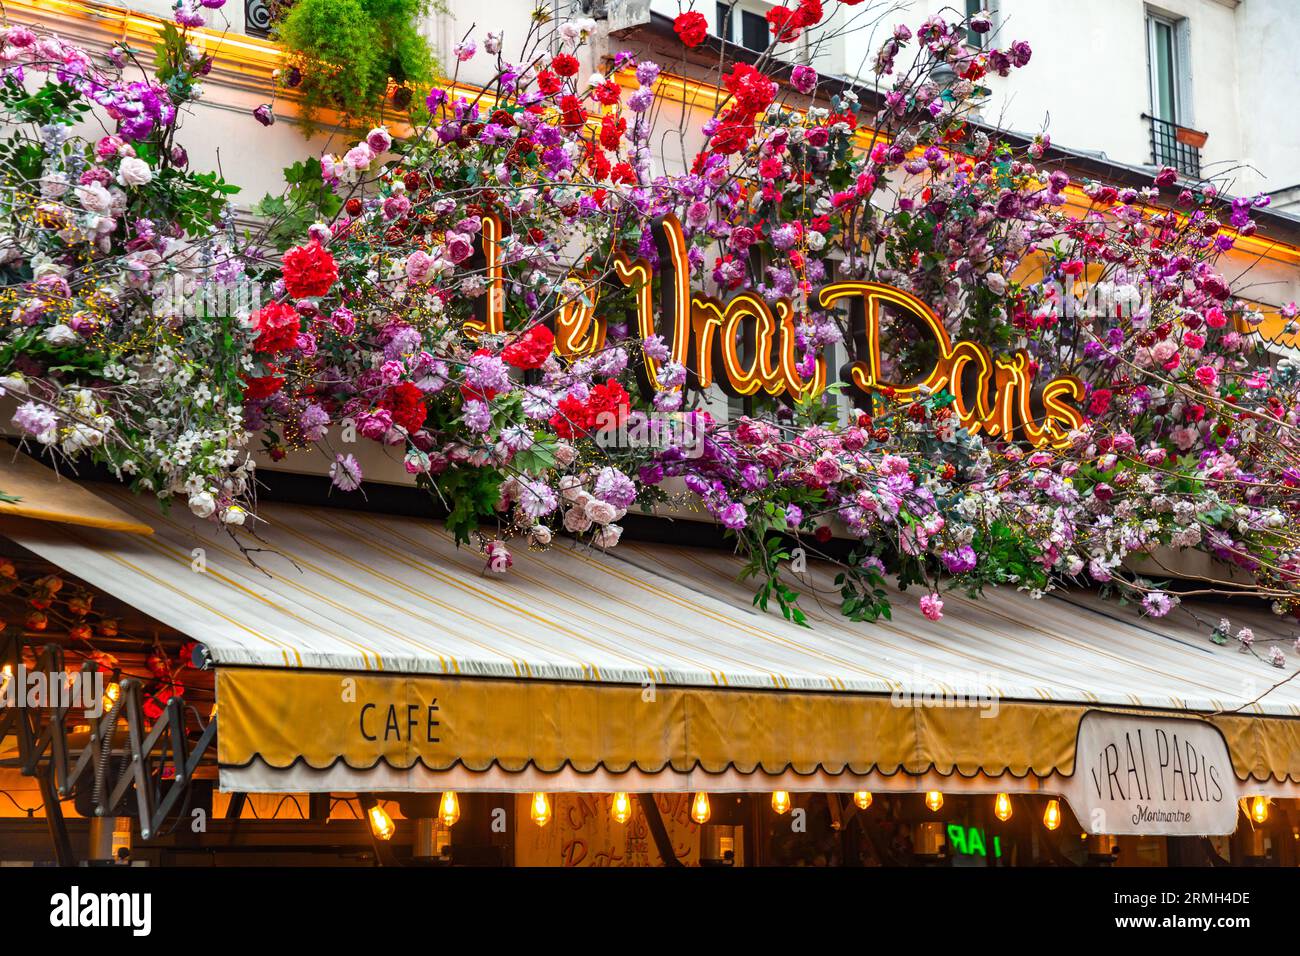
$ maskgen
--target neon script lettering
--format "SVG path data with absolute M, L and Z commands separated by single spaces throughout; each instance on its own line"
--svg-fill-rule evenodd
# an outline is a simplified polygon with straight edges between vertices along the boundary
M 852 349 L 857 358 L 841 370 L 842 377 L 868 397 L 888 389 L 894 401 L 905 404 L 945 389 L 953 396 L 953 408 L 966 430 L 1001 440 L 1024 440 L 1037 447 L 1067 445 L 1069 432 L 1082 424 L 1083 384 L 1074 376 L 1057 376 L 1035 390 L 1030 378 L 1030 356 L 1022 349 L 1007 358 L 994 358 L 988 347 L 966 340 L 953 342 L 937 315 L 914 295 L 888 285 L 862 281 L 840 281 L 821 286 L 813 296 L 822 309 L 846 309 Z M 724 300 L 690 290 L 688 244 L 677 218 L 668 216 L 656 224 L 654 232 L 661 269 L 658 302 L 652 292 L 653 270 L 645 258 L 616 257 L 612 277 L 634 293 L 638 337 L 663 336 L 671 362 L 688 369 L 687 386 L 705 388 L 716 385 L 726 394 L 742 398 L 761 393 L 789 401 L 819 394 L 828 385 L 824 358 L 819 357 L 809 378 L 799 373 L 796 338 L 797 311 L 788 297 L 769 301 L 747 290 Z M 939 358 L 925 378 L 909 383 L 889 383 L 882 378 L 880 333 L 882 312 L 889 305 L 912 316 L 933 338 Z M 570 358 L 593 354 L 605 346 L 606 324 L 597 313 L 602 283 L 576 276 L 584 287 L 580 295 L 560 306 L 553 320 L 557 352 Z M 464 325 L 469 335 L 500 334 L 504 331 L 503 273 L 499 247 L 504 227 L 497 217 L 484 217 L 482 245 L 472 264 L 485 272 L 488 293 L 476 300 L 476 315 Z M 643 387 L 660 389 L 661 363 L 645 355 L 640 371 Z

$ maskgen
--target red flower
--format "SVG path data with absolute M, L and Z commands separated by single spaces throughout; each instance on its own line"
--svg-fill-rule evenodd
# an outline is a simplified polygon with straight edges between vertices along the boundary
M 614 379 L 608 379 L 605 385 L 600 385 L 593 387 L 587 401 L 588 425 L 589 429 L 601 424 L 603 416 L 612 415 L 616 423 L 621 423 L 626 417 L 630 408 L 630 397 L 621 384 Z
M 424 394 L 418 387 L 409 382 L 401 382 L 390 387 L 379 405 L 389 411 L 395 424 L 405 428 L 408 433 L 415 433 L 422 428 L 427 416 L 427 408 L 424 401 Z
M 1098 389 L 1091 395 L 1088 405 L 1089 414 L 1095 417 L 1104 414 L 1108 409 L 1112 400 L 1113 392 L 1109 389 Z
M 611 79 L 594 87 L 593 94 L 597 101 L 603 105 L 609 106 L 618 103 L 621 97 L 621 89 L 617 83 Z
M 613 167 L 609 176 L 610 180 L 615 183 L 632 184 L 636 182 L 636 176 L 634 171 L 628 163 L 624 162 L 620 162 Z
M 562 77 L 572 77 L 578 73 L 580 66 L 579 62 L 576 57 L 566 53 L 561 53 L 552 57 L 551 66 L 555 73 Z
M 614 379 L 608 379 L 605 384 L 593 387 L 585 401 L 568 394 L 560 401 L 557 413 L 548 421 L 559 437 L 567 439 L 589 433 L 598 427 L 617 425 L 626 419 L 630 409 L 630 398 L 621 384 Z
M 300 321 L 297 311 L 291 306 L 282 302 L 273 302 L 258 310 L 252 317 L 252 327 L 259 334 L 253 344 L 255 351 L 270 354 L 274 354 L 295 348 L 300 330 Z
M 339 276 L 333 256 L 314 239 L 308 244 L 290 249 L 283 257 L 282 272 L 287 292 L 294 298 L 325 296 Z
M 618 149 L 626 129 L 626 120 L 612 114 L 607 114 L 602 118 L 599 138 L 601 146 L 608 150 L 613 151 Z
M 736 63 L 731 72 L 724 80 L 725 87 L 732 93 L 741 109 L 751 114 L 761 113 L 774 101 L 777 91 L 776 84 L 748 63 Z
M 568 129 L 573 130 L 580 128 L 586 123 L 587 113 L 578 97 L 570 94 L 560 98 L 558 105 L 562 113 L 562 125 Z
M 788 7 L 780 6 L 768 10 L 766 17 L 773 30 L 775 39 L 779 42 L 792 42 L 798 39 L 802 22 L 797 12 Z
M 540 90 L 547 95 L 552 95 L 558 92 L 562 87 L 562 81 L 556 74 L 549 70 L 544 69 L 538 72 L 537 83 Z
M 800 0 L 796 13 L 796 18 L 800 27 L 806 28 L 813 26 L 820 22 L 823 16 L 823 7 L 822 0 Z
M 684 44 L 688 47 L 694 48 L 703 42 L 708 34 L 708 25 L 707 20 L 703 14 L 695 11 L 690 11 L 677 16 L 674 21 L 674 30 Z
M 725 155 L 743 151 L 748 145 L 754 134 L 753 117 L 730 108 L 722 117 L 721 124 L 711 139 L 711 147 L 714 154 Z
M 254 400 L 266 398 L 278 392 L 283 386 L 286 380 L 282 377 L 273 374 L 257 377 L 245 377 L 244 400 Z
M 550 357 L 554 347 L 554 336 L 550 329 L 543 325 L 535 325 L 513 342 L 506 346 L 501 353 L 501 358 L 511 366 L 521 369 L 537 369 Z
M 608 178 L 611 171 L 611 164 L 599 148 L 592 146 L 588 153 L 588 165 L 594 179 L 601 180 Z

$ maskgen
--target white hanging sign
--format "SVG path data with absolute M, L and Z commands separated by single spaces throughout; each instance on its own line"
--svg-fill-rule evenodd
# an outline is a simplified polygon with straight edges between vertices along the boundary
M 1228 835 L 1237 825 L 1239 786 L 1222 732 L 1205 720 L 1143 717 L 1092 711 L 1083 716 L 1078 731 L 1074 772 L 1063 793 L 1084 829 L 1096 834 L 1193 836 Z

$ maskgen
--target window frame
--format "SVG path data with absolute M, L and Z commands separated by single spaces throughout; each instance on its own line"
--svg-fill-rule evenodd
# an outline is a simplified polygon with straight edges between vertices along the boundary
M 1194 127 L 1193 102 L 1190 66 L 1190 19 L 1147 6 L 1145 12 L 1148 89 L 1148 109 L 1153 117 L 1184 127 Z M 1172 101 L 1172 116 L 1164 116 L 1159 109 L 1158 26 L 1166 27 L 1169 39 L 1170 90 Z

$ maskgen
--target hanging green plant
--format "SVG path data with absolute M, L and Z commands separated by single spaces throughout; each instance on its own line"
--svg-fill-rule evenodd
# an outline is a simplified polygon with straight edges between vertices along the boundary
M 284 47 L 288 62 L 287 81 L 300 87 L 307 134 L 316 129 L 321 110 L 338 111 L 345 126 L 358 127 L 378 123 L 394 111 L 404 112 L 411 100 L 409 88 L 431 82 L 436 72 L 436 58 L 419 28 L 430 12 L 446 10 L 441 0 L 299 0 L 281 10 L 273 31 Z M 390 82 L 396 85 L 397 92 L 389 97 Z

